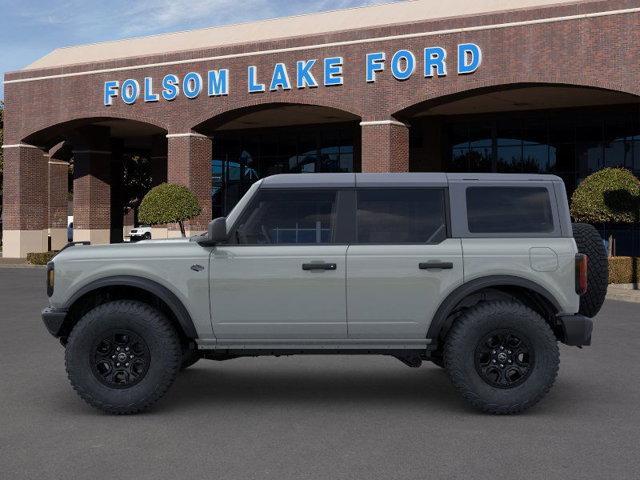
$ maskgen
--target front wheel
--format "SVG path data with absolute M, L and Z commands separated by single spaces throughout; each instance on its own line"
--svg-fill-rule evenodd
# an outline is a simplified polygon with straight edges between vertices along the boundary
M 198 362 L 201 358 L 200 353 L 195 346 L 189 345 L 183 349 L 182 356 L 181 365 L 180 369 L 181 371 L 186 369 Z
M 146 410 L 164 395 L 175 379 L 182 361 L 180 341 L 174 328 L 162 313 L 147 304 L 137 301 L 123 300 L 102 304 L 86 313 L 74 327 L 68 339 L 65 357 L 67 371 L 70 382 L 81 398 L 91 405 L 108 413 L 121 414 L 131 414 Z
M 540 315 L 521 303 L 497 301 L 483 303 L 471 308 L 455 322 L 447 337 L 444 352 L 444 365 L 454 386 L 471 405 L 485 412 L 495 414 L 508 414 L 519 413 L 533 406 L 544 397 L 554 383 L 559 367 L 559 351 L 556 339 L 551 329 Z

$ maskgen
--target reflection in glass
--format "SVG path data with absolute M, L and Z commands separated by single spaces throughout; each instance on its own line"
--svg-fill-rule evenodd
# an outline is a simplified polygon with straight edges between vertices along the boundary
M 358 125 L 353 123 L 319 126 L 223 131 L 216 135 L 214 141 L 214 159 L 212 163 L 212 204 L 214 217 L 226 215 L 255 181 L 270 175 L 285 173 L 354 172 L 354 148 L 360 134 Z
M 640 175 L 640 107 L 626 105 L 613 108 L 587 109 L 569 109 L 553 111 L 509 112 L 465 117 L 445 125 L 448 145 L 445 149 L 448 157 L 444 170 L 455 172 L 482 172 L 491 171 L 509 173 L 552 173 L 563 177 L 570 195 L 581 179 L 594 172 L 605 167 L 619 167 L 630 168 Z

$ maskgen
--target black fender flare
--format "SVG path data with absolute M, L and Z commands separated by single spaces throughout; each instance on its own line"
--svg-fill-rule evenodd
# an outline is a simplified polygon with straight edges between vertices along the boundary
M 124 275 L 118 275 L 98 279 L 83 286 L 74 293 L 64 305 L 65 310 L 69 310 L 75 302 L 85 295 L 101 288 L 112 286 L 121 286 L 138 288 L 147 292 L 161 299 L 169 308 L 176 318 L 185 335 L 189 338 L 194 339 L 198 338 L 197 332 L 194 326 L 192 318 L 186 308 L 177 296 L 166 287 L 152 280 L 143 277 Z
M 526 289 L 536 293 L 542 297 L 555 309 L 556 313 L 560 311 L 560 305 L 553 295 L 543 287 L 532 281 L 521 277 L 508 275 L 493 275 L 472 280 L 461 285 L 451 292 L 440 305 L 433 317 L 427 333 L 427 338 L 436 341 L 440 335 L 442 329 L 446 327 L 447 319 L 457 304 L 461 302 L 466 297 L 486 288 L 495 287 L 518 287 Z

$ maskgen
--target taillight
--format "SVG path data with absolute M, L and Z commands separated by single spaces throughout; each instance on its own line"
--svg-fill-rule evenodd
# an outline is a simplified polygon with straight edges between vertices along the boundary
M 577 294 L 582 295 L 586 293 L 588 288 L 587 283 L 588 276 L 587 275 L 588 260 L 588 256 L 584 254 L 576 254 L 575 259 L 575 290 Z
M 47 265 L 47 293 L 48 297 L 51 297 L 54 291 L 55 277 L 54 263 L 50 261 Z

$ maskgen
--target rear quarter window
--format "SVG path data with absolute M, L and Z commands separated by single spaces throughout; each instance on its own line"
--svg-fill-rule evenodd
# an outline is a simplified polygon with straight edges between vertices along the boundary
M 485 187 L 470 187 L 466 189 L 466 201 L 468 229 L 470 233 L 490 234 L 495 233 L 549 233 L 554 231 L 554 222 L 548 188 L 541 187 L 508 187 L 489 186 Z

